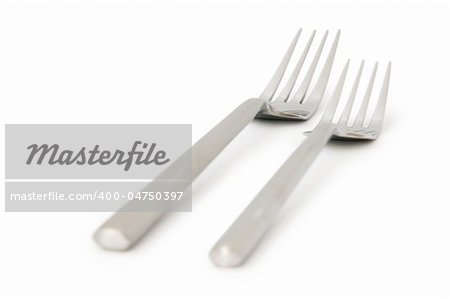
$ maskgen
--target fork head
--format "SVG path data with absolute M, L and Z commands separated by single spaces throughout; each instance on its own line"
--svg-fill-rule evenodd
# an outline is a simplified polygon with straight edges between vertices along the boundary
M 340 31 L 337 32 L 325 63 L 316 83 L 309 96 L 306 96 L 328 35 L 327 31 L 324 33 L 319 46 L 313 58 L 310 66 L 296 92 L 292 93 L 293 89 L 306 58 L 316 33 L 315 31 L 312 32 L 291 76 L 277 97 L 274 97 L 286 70 L 302 31 L 301 28 L 295 36 L 288 49 L 284 57 L 268 85 L 258 99 L 265 101 L 256 118 L 267 119 L 306 120 L 310 118 L 314 113 L 319 105 L 326 87 L 333 63 L 340 35 Z
M 353 108 L 364 65 L 364 61 L 362 61 L 357 74 L 344 109 L 338 121 L 334 123 L 332 122 L 340 98 L 348 68 L 349 62 L 345 66 L 334 92 L 329 102 L 322 118 L 318 125 L 333 123 L 335 129 L 332 138 L 344 140 L 375 140 L 379 135 L 381 129 L 384 116 L 389 86 L 391 67 L 390 61 L 387 66 L 376 106 L 372 116 L 368 118 L 367 113 L 372 92 L 378 67 L 378 61 L 374 66 L 368 83 L 364 95 L 362 102 L 355 119 L 351 125 L 349 122 L 350 115 Z M 367 117 L 368 124 L 364 123 Z

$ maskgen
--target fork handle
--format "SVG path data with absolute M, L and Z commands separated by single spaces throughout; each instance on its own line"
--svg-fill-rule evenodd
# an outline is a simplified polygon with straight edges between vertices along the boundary
M 223 120 L 192 146 L 192 181 L 196 178 L 214 159 L 226 146 L 257 114 L 266 101 L 255 98 L 246 101 L 239 106 L 233 111 Z M 122 208 L 122 212 L 118 212 L 112 215 L 94 234 L 94 239 L 102 248 L 110 250 L 127 250 L 140 240 L 160 219 L 166 213 L 162 212 L 125 212 L 133 202 L 129 202 Z M 191 165 L 186 165 L 179 160 L 177 160 L 158 177 L 144 188 L 146 190 L 159 190 L 161 183 L 157 181 L 161 178 L 177 179 L 180 176 L 186 177 L 185 173 L 186 169 L 178 169 L 183 167 L 187 167 L 191 168 Z M 187 183 L 186 188 L 191 185 Z
M 209 256 L 215 265 L 223 267 L 236 267 L 243 263 L 260 241 L 279 211 L 282 206 L 306 171 L 321 151 L 332 135 L 335 129 L 334 125 L 327 124 L 318 126 L 285 162 L 246 208 L 218 241 L 212 249 Z

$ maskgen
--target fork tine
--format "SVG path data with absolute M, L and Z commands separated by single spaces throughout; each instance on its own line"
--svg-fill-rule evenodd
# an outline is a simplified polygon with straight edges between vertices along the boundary
M 355 121 L 353 125 L 354 126 L 358 127 L 363 126 L 364 121 L 367 111 L 372 91 L 376 75 L 378 64 L 378 62 L 376 62 L 373 68 L 372 74 L 366 90 L 366 92 L 364 96 L 363 101 L 356 117 Z
M 388 93 L 390 77 L 391 67 L 391 62 L 389 62 L 386 70 L 385 75 L 383 82 L 382 88 L 381 88 L 377 104 L 374 111 L 372 118 L 370 122 L 370 128 L 374 130 L 378 130 L 381 126 L 384 116 L 386 104 Z
M 337 32 L 331 48 L 324 66 L 315 86 L 312 91 L 308 99 L 308 103 L 313 105 L 318 105 L 322 99 L 324 92 L 326 88 L 331 71 L 336 52 L 339 40 L 340 34 L 340 30 Z M 302 103 L 305 102 L 305 95 L 303 95 Z
M 292 100 L 296 102 L 300 102 L 301 103 L 304 98 L 312 79 L 315 70 L 321 54 L 326 40 L 328 35 L 328 31 L 325 31 L 318 49 L 317 50 L 312 62 L 300 86 L 294 96 Z
M 299 74 L 312 43 L 316 33 L 316 30 L 314 30 L 311 35 L 307 44 L 304 49 L 300 58 L 291 76 L 279 95 L 276 100 L 277 101 L 282 101 L 287 102 L 288 98 L 291 93 Z
M 362 60 L 359 69 L 350 94 L 344 109 L 338 122 L 338 126 L 339 125 L 347 126 L 347 125 L 356 96 L 362 73 L 364 66 L 364 60 Z
M 259 98 L 269 101 L 272 99 L 278 87 L 287 67 L 289 62 L 298 40 L 302 31 L 301 27 L 296 34 L 289 47 L 286 53 L 277 69 L 272 78 Z
M 347 60 L 346 64 L 341 74 L 338 82 L 330 99 L 328 103 L 325 111 L 320 121 L 319 125 L 323 123 L 328 123 L 332 122 L 335 113 L 340 99 L 344 84 L 349 65 L 350 61 L 351 60 Z

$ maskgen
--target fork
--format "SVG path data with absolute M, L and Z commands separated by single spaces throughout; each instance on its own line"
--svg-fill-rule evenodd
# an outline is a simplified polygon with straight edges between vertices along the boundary
M 185 176 L 187 172 L 192 172 L 192 181 L 196 178 L 214 159 L 239 132 L 254 118 L 270 119 L 307 120 L 313 115 L 319 105 L 324 93 L 332 67 L 341 31 L 337 32 L 321 72 L 314 87 L 311 91 L 309 96 L 306 96 L 326 41 L 329 31 L 325 32 L 303 80 L 295 93 L 291 95 L 316 33 L 316 31 L 312 32 L 292 74 L 278 96 L 274 97 L 286 70 L 302 31 L 301 28 L 296 34 L 276 71 L 267 86 L 259 97 L 246 100 L 196 143 L 187 154 L 192 154 L 192 165 L 186 166 L 184 157 L 174 162 L 157 178 L 143 189 L 145 191 L 158 190 L 171 187 L 166 185 L 161 186 L 161 178 L 173 180 Z M 166 213 L 162 212 L 129 212 L 133 201 L 128 203 L 117 213 L 111 216 L 94 234 L 94 239 L 102 248 L 110 250 L 127 250 L 140 240 L 146 233 Z M 190 182 L 181 187 L 188 189 Z
M 337 122 L 333 122 L 334 117 L 342 91 L 349 64 L 348 60 L 339 79 L 329 103 L 321 119 L 314 129 L 303 142 L 285 162 L 223 235 L 214 246 L 210 252 L 210 258 L 215 265 L 223 267 L 235 267 L 241 265 L 249 256 L 262 238 L 284 203 L 306 171 L 330 139 L 363 140 L 375 140 L 380 132 L 384 115 L 389 85 L 391 62 L 387 66 L 378 101 L 368 126 L 364 122 L 366 116 L 378 66 L 379 63 L 375 63 L 362 103 L 353 124 L 349 126 L 349 118 L 356 95 L 364 65 L 364 61 L 361 63 L 347 102 L 341 115 Z

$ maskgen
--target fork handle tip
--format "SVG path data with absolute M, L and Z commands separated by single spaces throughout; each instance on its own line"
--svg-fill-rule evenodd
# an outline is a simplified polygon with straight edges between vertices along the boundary
M 244 259 L 242 255 L 241 255 L 230 247 L 225 245 L 218 245 L 213 248 L 210 252 L 210 258 L 213 263 L 217 266 L 220 267 L 224 267 L 228 268 L 233 267 L 237 267 L 241 265 Z
M 132 243 L 129 239 L 125 234 L 119 230 L 112 228 L 99 228 L 95 233 L 93 237 L 95 241 L 98 245 L 104 249 L 108 250 L 119 251 L 125 251 L 132 247 Z

